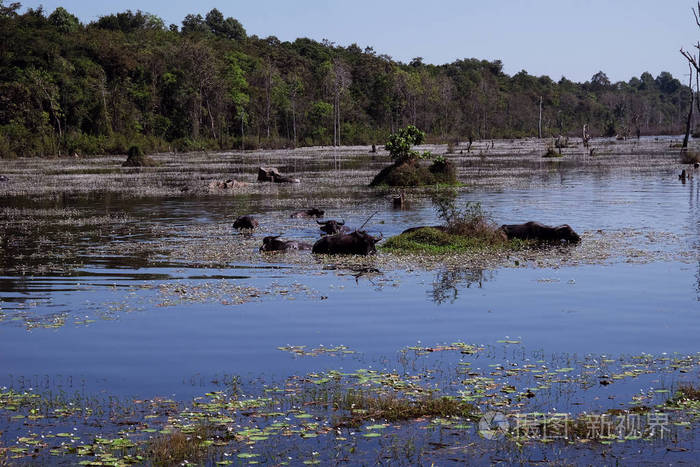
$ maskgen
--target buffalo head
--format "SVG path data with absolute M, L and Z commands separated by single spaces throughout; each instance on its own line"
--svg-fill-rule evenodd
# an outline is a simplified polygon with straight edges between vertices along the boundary
M 236 219 L 233 224 L 233 228 L 240 229 L 253 229 L 258 227 L 259 223 L 254 217 L 249 215 L 244 215 L 246 216 L 241 216 Z
M 572 243 L 576 243 L 580 242 L 581 238 L 568 224 L 564 224 L 553 228 L 555 231 L 555 236 L 557 240 L 561 240 L 566 241 Z
M 321 226 L 320 229 L 326 234 L 330 235 L 342 232 L 348 230 L 347 228 L 344 228 L 344 220 L 342 221 L 331 220 L 325 221 L 318 221 L 317 219 L 317 223 Z
M 292 240 L 280 240 L 278 235 L 276 236 L 268 236 L 263 238 L 263 245 L 258 249 L 262 252 L 280 251 L 303 250 L 307 250 L 311 248 L 310 244 L 304 242 L 300 242 Z

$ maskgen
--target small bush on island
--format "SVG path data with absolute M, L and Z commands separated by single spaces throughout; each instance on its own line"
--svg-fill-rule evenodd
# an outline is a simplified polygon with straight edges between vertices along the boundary
M 435 227 L 426 227 L 408 232 L 389 238 L 380 248 L 386 251 L 393 252 L 417 252 L 435 254 L 476 252 L 489 250 L 498 251 L 516 251 L 527 247 L 530 243 L 520 240 L 508 240 L 505 235 L 483 210 L 479 202 L 467 202 L 464 208 L 459 208 L 454 201 L 454 196 L 439 194 L 433 197 L 433 202 L 439 217 L 444 221 L 444 225 Z
M 561 153 L 556 151 L 553 147 L 548 147 L 545 153 L 542 157 L 545 158 L 560 158 L 564 156 Z
M 427 151 L 420 153 L 410 147 L 423 143 L 426 134 L 414 126 L 410 125 L 391 135 L 384 148 L 389 152 L 394 163 L 390 166 L 383 169 L 375 176 L 369 186 L 377 186 L 381 185 L 394 186 L 421 186 L 438 184 L 457 185 L 455 166 L 442 156 L 434 156 L 431 152 Z M 430 160 L 434 162 L 428 167 L 421 164 L 421 160 Z
M 335 427 L 358 427 L 367 421 L 382 420 L 389 422 L 397 422 L 416 419 L 423 417 L 461 417 L 476 420 L 478 416 L 478 411 L 474 405 L 456 398 L 447 396 L 436 397 L 430 396 L 410 399 L 394 394 L 371 394 L 362 390 L 349 389 L 345 393 L 335 396 L 333 401 L 334 409 L 352 412 L 335 423 Z
M 140 146 L 131 146 L 128 151 L 128 157 L 126 161 L 121 165 L 124 167 L 153 167 L 158 166 L 158 163 L 149 157 L 145 155 L 143 151 Z

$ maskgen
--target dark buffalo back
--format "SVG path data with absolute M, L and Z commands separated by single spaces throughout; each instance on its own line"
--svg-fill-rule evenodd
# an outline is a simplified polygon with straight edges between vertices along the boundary
M 365 255 L 376 254 L 376 249 L 375 244 L 379 239 L 371 236 L 363 231 L 354 231 L 350 233 L 341 233 L 325 236 L 320 239 L 313 245 L 312 252 L 319 254 L 346 254 Z
M 254 217 L 249 215 L 244 215 L 246 216 L 241 216 L 236 219 L 233 224 L 233 227 L 239 229 L 252 229 L 258 227 L 259 223 Z
M 534 240 L 542 242 L 553 242 L 566 241 L 572 243 L 579 243 L 580 237 L 567 223 L 559 226 L 553 227 L 542 224 L 538 222 L 531 221 L 523 224 L 503 224 L 500 228 L 510 240 L 514 238 L 525 240 Z

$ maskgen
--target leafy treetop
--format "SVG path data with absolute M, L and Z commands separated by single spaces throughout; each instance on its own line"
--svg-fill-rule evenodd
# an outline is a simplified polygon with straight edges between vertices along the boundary
M 425 133 L 412 125 L 410 125 L 405 128 L 400 129 L 399 131 L 390 135 L 389 139 L 385 145 L 385 149 L 389 151 L 392 159 L 397 163 L 405 162 L 420 158 L 429 158 L 432 154 L 427 151 L 421 154 L 417 151 L 411 149 L 411 146 L 421 144 L 425 138 Z

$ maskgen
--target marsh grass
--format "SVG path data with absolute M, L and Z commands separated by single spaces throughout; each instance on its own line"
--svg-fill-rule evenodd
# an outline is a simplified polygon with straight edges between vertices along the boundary
M 369 420 L 384 420 L 390 422 L 408 421 L 424 417 L 460 417 L 473 419 L 477 411 L 473 405 L 456 398 L 446 396 L 438 397 L 429 396 L 412 399 L 394 393 L 388 394 L 374 394 L 358 389 L 351 388 L 336 396 L 333 401 L 334 409 L 349 411 L 348 415 L 340 417 L 334 426 L 359 426 Z
M 557 151 L 553 148 L 549 146 L 546 151 L 542 157 L 545 158 L 562 158 L 563 154 Z
M 416 252 L 440 255 L 454 253 L 472 253 L 494 251 L 492 252 L 518 251 L 528 246 L 525 242 L 517 240 L 508 241 L 501 239 L 492 231 L 488 230 L 482 235 L 476 235 L 453 233 L 427 227 L 414 231 L 389 238 L 380 248 L 381 250 L 394 253 L 399 253 L 403 252 L 412 253 Z
M 208 448 L 210 444 L 208 441 L 212 434 L 212 429 L 205 425 L 198 425 L 190 432 L 186 433 L 179 431 L 167 434 L 163 434 L 150 440 L 145 448 L 145 456 L 152 465 L 159 466 L 168 466 L 185 463 L 200 463 L 208 457 Z
M 444 222 L 443 229 L 427 227 L 392 237 L 381 247 L 387 251 L 398 252 L 420 252 L 434 254 L 459 253 L 490 251 L 515 251 L 525 248 L 528 244 L 519 240 L 508 240 L 498 228 L 497 224 L 483 210 L 479 202 L 467 202 L 464 207 L 458 207 L 455 201 L 457 193 L 450 191 L 438 191 L 433 196 L 434 207 L 438 215 Z
M 688 405 L 698 406 L 700 409 L 700 388 L 692 385 L 693 384 L 680 384 L 673 397 L 666 402 L 666 405 L 680 407 Z

